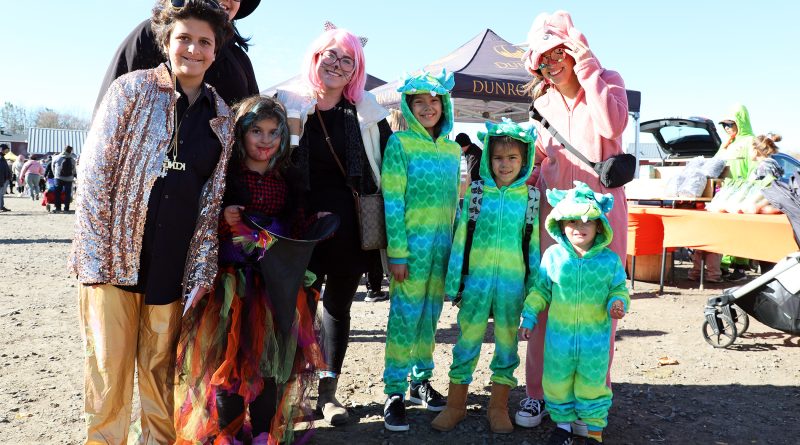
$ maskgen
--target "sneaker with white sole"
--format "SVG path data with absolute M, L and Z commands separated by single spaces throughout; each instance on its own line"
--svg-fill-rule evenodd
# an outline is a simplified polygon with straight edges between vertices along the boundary
M 420 382 L 411 382 L 409 401 L 415 404 L 424 406 L 429 411 L 436 412 L 440 412 L 444 410 L 446 406 L 446 398 L 433 388 L 429 381 L 427 380 Z
M 409 425 L 407 420 L 405 404 L 402 395 L 398 394 L 392 394 L 386 399 L 384 410 L 384 426 L 386 430 L 396 432 L 409 431 Z
M 549 415 L 543 400 L 539 400 L 528 397 L 520 401 L 520 410 L 517 411 L 515 417 L 515 423 L 520 426 L 528 428 L 532 428 L 540 425 L 544 416 Z
M 366 302 L 375 302 L 384 301 L 388 299 L 387 293 L 382 291 L 375 291 L 369 290 L 364 300 Z

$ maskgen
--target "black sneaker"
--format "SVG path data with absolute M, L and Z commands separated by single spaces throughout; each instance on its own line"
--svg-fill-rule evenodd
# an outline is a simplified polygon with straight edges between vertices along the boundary
M 392 394 L 386 399 L 384 410 L 384 428 L 389 431 L 400 432 L 409 430 L 409 425 L 406 416 L 406 411 L 403 396 L 399 394 Z
M 558 427 L 556 427 L 549 437 L 546 445 L 573 445 L 573 434 L 570 432 Z
M 424 406 L 429 411 L 436 412 L 440 412 L 444 410 L 446 406 L 446 398 L 439 393 L 433 388 L 428 380 L 421 382 L 412 382 L 411 384 L 409 401 L 415 404 Z
M 541 424 L 543 418 L 549 414 L 545 406 L 544 400 L 539 400 L 534 398 L 526 397 L 520 401 L 520 408 L 515 415 L 515 423 L 520 426 L 527 428 L 532 428 Z
M 364 300 L 366 302 L 373 302 L 384 301 L 388 299 L 388 296 L 386 292 L 380 291 L 374 292 L 370 289 L 367 293 L 367 295 Z
M 737 269 L 726 277 L 724 278 L 728 281 L 741 281 L 746 279 L 747 278 L 745 273 L 743 270 Z

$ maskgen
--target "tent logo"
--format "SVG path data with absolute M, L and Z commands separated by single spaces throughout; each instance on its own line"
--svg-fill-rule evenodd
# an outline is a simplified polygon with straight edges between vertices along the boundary
M 512 45 L 511 50 L 505 45 L 498 45 L 493 47 L 493 50 L 498 54 L 504 57 L 519 60 L 521 59 L 525 52 L 525 51 L 518 47 Z

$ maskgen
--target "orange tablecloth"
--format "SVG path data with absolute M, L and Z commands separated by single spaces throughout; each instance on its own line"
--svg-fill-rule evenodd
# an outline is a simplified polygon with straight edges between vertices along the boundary
M 661 254 L 663 246 L 664 228 L 660 215 L 651 214 L 642 212 L 632 212 L 629 207 L 628 222 L 627 254 L 632 256 Z
M 798 250 L 787 215 L 737 214 L 717 213 L 700 210 L 691 210 L 632 205 L 628 207 L 629 215 L 629 254 L 638 254 L 661 253 L 661 247 L 685 247 L 764 261 L 777 262 L 788 254 Z M 642 245 L 631 247 L 630 224 L 633 224 L 637 235 L 634 243 Z M 646 237 L 639 237 L 638 232 L 648 233 Z M 663 234 L 661 243 L 657 238 L 659 233 Z

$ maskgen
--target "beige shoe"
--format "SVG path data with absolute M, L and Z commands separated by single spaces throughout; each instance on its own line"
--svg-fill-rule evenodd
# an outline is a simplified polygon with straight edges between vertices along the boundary
M 508 410 L 508 403 L 510 386 L 492 382 L 491 395 L 487 414 L 492 432 L 500 434 L 508 434 L 513 432 L 513 425 L 509 417 Z
M 319 380 L 317 405 L 316 409 L 330 425 L 337 426 L 345 424 L 349 417 L 348 412 L 337 399 L 335 395 L 338 383 L 338 378 L 326 377 Z
M 468 385 L 464 384 L 458 384 L 450 383 L 447 398 L 447 404 L 444 410 L 438 414 L 431 424 L 432 428 L 443 432 L 452 431 L 466 416 L 466 401 L 468 390 Z

